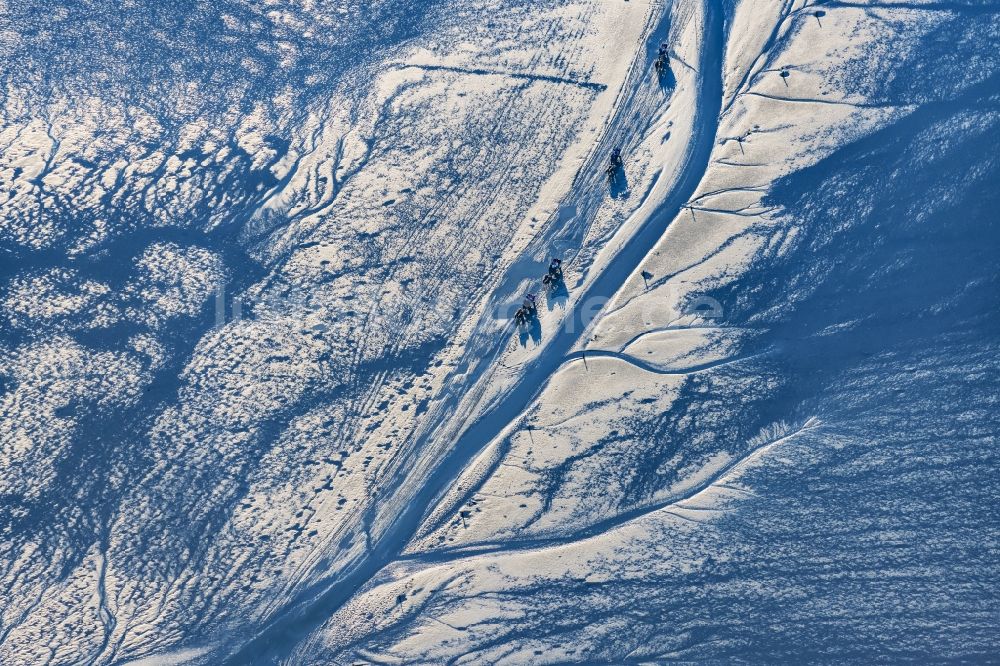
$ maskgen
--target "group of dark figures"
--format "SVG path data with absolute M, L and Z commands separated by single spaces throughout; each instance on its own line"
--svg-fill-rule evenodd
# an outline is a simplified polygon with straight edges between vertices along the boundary
M 619 172 L 623 165 L 623 162 L 621 154 L 621 149 L 616 147 L 612 151 L 610 156 L 609 163 L 605 170 L 607 176 L 610 184 L 615 184 L 619 174 Z
M 515 313 L 514 318 L 515 323 L 519 326 L 524 326 L 537 315 L 537 308 L 536 295 L 530 292 L 525 298 L 522 304 Z M 558 258 L 554 258 L 550 263 L 547 274 L 542 279 L 543 286 L 548 290 L 554 289 L 563 279 L 563 270 L 561 266 L 562 261 Z
M 537 314 L 537 299 L 535 293 L 529 293 L 515 313 L 514 319 L 517 326 L 522 327 L 528 324 Z M 542 279 L 543 286 L 550 291 L 563 280 L 563 272 L 560 259 L 554 257 L 549 266 L 548 272 Z M 623 160 L 620 148 L 616 147 L 612 151 L 605 172 L 611 185 L 615 185 L 623 165 Z M 659 46 L 657 57 L 653 65 L 658 76 L 662 76 L 669 68 L 668 59 L 669 61 L 668 45 L 664 43 Z
M 623 164 L 621 153 L 621 149 L 616 147 L 611 153 L 609 163 L 605 170 L 609 182 L 612 186 L 615 185 L 620 175 Z M 657 57 L 653 64 L 658 77 L 663 77 L 669 70 L 669 48 L 667 43 L 663 43 L 658 47 Z
M 662 76 L 668 69 L 668 61 L 669 55 L 667 42 L 660 45 L 658 51 L 657 58 L 654 63 L 655 70 L 658 76 Z

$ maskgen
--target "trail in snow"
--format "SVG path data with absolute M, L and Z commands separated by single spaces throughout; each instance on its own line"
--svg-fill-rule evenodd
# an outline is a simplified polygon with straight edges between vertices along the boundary
M 429 567 L 481 555 L 530 551 L 570 544 L 597 536 L 647 515 L 673 507 L 690 510 L 692 508 L 676 506 L 693 499 L 712 486 L 721 486 L 723 480 L 745 468 L 765 452 L 793 439 L 819 426 L 819 420 L 809 419 L 800 427 L 775 439 L 763 442 L 748 451 L 744 454 L 731 460 L 692 488 L 671 495 L 653 503 L 639 506 L 563 536 L 532 538 L 515 538 L 500 542 L 483 542 L 472 545 L 448 548 L 435 552 L 401 556 L 399 560 Z
M 413 68 L 431 71 L 446 71 L 467 74 L 487 76 L 501 76 L 535 82 L 535 81 L 576 86 L 597 91 L 603 91 L 608 87 L 604 84 L 550 75 L 542 75 L 481 68 L 467 68 L 443 65 L 425 64 L 404 64 L 402 68 Z
M 650 373 L 671 376 L 681 376 L 699 373 L 766 355 L 768 352 L 737 356 L 718 360 L 709 361 L 684 367 L 666 368 L 648 363 L 632 355 L 621 352 L 601 350 L 586 350 L 571 353 L 564 359 L 564 363 L 577 362 L 584 362 L 588 359 L 611 359 L 623 362 Z
M 549 378 L 564 362 L 571 349 L 585 336 L 601 311 L 585 309 L 569 311 L 566 321 L 544 343 L 540 354 L 526 364 L 521 376 L 507 393 L 466 430 L 422 484 L 415 496 L 403 505 L 399 514 L 365 558 L 359 561 L 348 574 L 312 594 L 307 589 L 298 605 L 291 608 L 225 661 L 230 664 L 274 662 L 285 651 L 322 624 L 383 568 L 398 558 L 406 544 L 418 528 L 428 509 L 474 456 L 490 441 L 516 420 L 538 394 Z M 705 23 L 701 32 L 702 65 L 699 74 L 694 127 L 681 174 L 672 191 L 577 298 L 579 303 L 610 299 L 634 272 L 694 192 L 708 165 L 722 102 L 722 76 L 723 26 L 718 7 L 708 0 L 705 4 Z

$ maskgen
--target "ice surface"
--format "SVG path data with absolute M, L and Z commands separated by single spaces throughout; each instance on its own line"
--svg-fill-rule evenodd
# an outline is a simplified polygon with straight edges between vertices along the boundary
M 1 12 L 0 184 L 0 664 L 545 663 L 992 661 L 1000 649 L 998 429 L 1000 55 L 1000 5 L 993 2 L 738 0 L 558 0 L 35 3 L 7 0 Z M 564 258 L 565 283 L 539 295 L 538 319 L 518 330 L 510 316 L 555 254 Z M 611 148 L 622 147 L 625 165 L 611 184 L 603 173 Z M 668 68 L 657 76 L 652 63 L 665 42 Z

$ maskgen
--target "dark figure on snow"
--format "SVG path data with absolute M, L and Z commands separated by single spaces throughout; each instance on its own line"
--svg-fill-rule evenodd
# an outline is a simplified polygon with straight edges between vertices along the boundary
M 668 53 L 668 47 L 667 43 L 664 43 L 659 46 L 657 57 L 655 61 L 654 66 L 658 74 L 662 74 L 667 67 L 669 54 Z
M 618 175 L 618 170 L 623 166 L 623 160 L 621 154 L 621 149 L 616 147 L 612 151 L 610 157 L 610 162 L 605 171 L 609 181 L 612 184 L 616 182 Z
M 535 314 L 537 310 L 536 303 L 536 298 L 534 294 L 528 294 L 524 300 L 520 308 L 519 307 L 514 316 L 515 323 L 519 326 L 525 325 Z
M 561 259 L 555 258 L 550 263 L 547 274 L 543 278 L 543 284 L 548 287 L 554 286 L 557 282 L 561 280 L 563 276 L 563 272 L 561 266 Z
M 529 293 L 524 300 L 521 307 L 527 309 L 532 316 L 537 310 L 536 303 L 536 297 L 534 293 Z
M 553 258 L 550 263 L 548 271 L 550 275 L 552 275 L 557 278 L 562 278 L 563 272 L 561 266 L 562 261 L 558 258 Z

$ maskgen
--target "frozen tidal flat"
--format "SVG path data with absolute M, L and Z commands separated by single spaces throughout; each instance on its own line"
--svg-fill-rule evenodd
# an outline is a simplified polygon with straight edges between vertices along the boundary
M 1000 650 L 1000 2 L 736 0 L 336 0 L 47 3 L 5 0 L 0 12 L 0 664 L 401 664 L 997 662 Z M 519 330 L 510 315 L 555 255 L 564 258 L 565 282 L 540 294 L 537 317 Z M 625 165 L 610 184 L 603 172 L 612 147 L 622 147 Z M 658 46 L 667 44 L 666 68 L 655 71 Z

